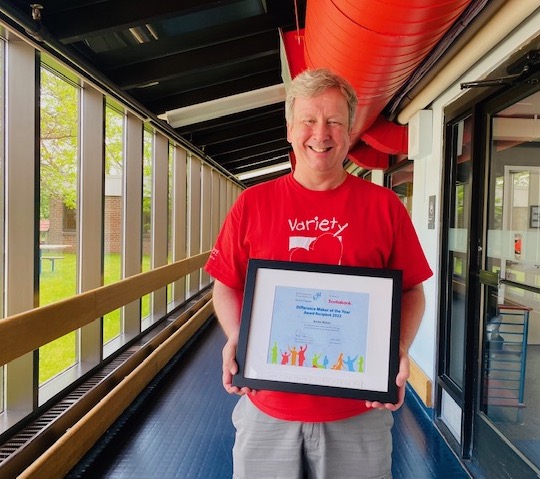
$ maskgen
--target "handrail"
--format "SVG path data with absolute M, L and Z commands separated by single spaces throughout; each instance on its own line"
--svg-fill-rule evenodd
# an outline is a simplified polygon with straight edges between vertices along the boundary
M 202 325 L 212 313 L 214 303 L 210 300 L 186 322 L 178 328 L 173 327 L 174 332 L 160 343 L 131 373 L 126 376 L 86 414 L 74 424 L 63 432 L 46 451 L 33 461 L 24 471 L 16 476 L 20 479 L 54 479 L 65 476 L 82 458 L 115 421 L 145 388 L 155 376 L 187 342 Z
M 502 278 L 500 278 L 499 283 L 502 284 L 521 289 L 538 294 L 540 294 L 540 288 L 536 286 L 530 285 L 523 283 Z
M 0 366 L 5 364 L 50 342 L 82 327 L 110 312 L 119 308 L 187 275 L 192 272 L 203 267 L 211 252 L 207 251 L 191 257 L 141 273 L 129 277 L 123 280 L 82 293 L 51 304 L 16 314 L 0 320 Z

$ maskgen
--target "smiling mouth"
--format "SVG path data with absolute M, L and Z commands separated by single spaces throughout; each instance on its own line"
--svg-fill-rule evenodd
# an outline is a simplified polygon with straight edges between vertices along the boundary
M 323 148 L 319 148 L 312 146 L 308 147 L 315 152 L 318 153 L 323 153 L 328 151 L 332 148 L 331 147 Z

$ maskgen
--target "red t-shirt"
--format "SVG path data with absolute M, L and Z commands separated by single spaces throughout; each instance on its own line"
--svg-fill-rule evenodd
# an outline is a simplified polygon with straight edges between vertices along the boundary
M 432 275 L 407 212 L 394 192 L 351 175 L 336 189 L 325 191 L 315 191 L 304 188 L 290 174 L 252 187 L 242 193 L 229 212 L 205 268 L 209 274 L 229 287 L 243 290 L 248 260 L 252 258 L 395 269 L 403 271 L 403 290 L 408 289 L 424 281 Z M 263 412 L 280 419 L 316 422 L 344 419 L 366 411 L 365 401 L 359 400 L 271 391 L 259 391 L 249 398 Z

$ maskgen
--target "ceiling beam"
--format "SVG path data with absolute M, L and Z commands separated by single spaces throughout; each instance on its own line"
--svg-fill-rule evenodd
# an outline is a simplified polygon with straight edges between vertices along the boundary
M 267 157 L 271 157 L 273 155 L 277 156 L 283 154 L 284 151 L 289 151 L 292 149 L 286 139 L 282 139 L 260 145 L 254 145 L 251 147 L 235 151 L 234 153 L 228 152 L 220 154 L 208 155 L 216 162 L 223 166 L 239 161 L 252 163 L 263 155 L 267 155 Z
M 244 62 L 251 58 L 259 58 L 265 56 L 279 56 L 279 39 L 277 30 L 256 35 L 246 39 L 237 39 L 219 48 L 207 47 L 201 49 L 154 59 L 117 69 L 108 70 L 107 74 L 122 88 L 127 90 L 150 83 L 179 78 L 189 71 L 206 70 L 216 66 L 237 62 Z
M 276 147 L 287 147 L 289 142 L 282 136 L 277 137 L 274 135 L 270 137 L 263 132 L 258 135 L 254 135 L 250 138 L 242 139 L 216 144 L 205 148 L 204 151 L 211 157 L 218 157 L 221 155 L 239 152 L 249 152 L 254 149 L 264 148 L 264 151 Z
M 237 162 L 237 164 L 229 163 L 227 169 L 231 172 L 236 175 L 245 174 L 255 169 L 259 169 L 272 167 L 276 165 L 282 164 L 286 162 L 290 165 L 289 152 L 284 150 L 279 151 L 281 152 L 276 152 L 273 156 L 248 163 Z
M 187 92 L 183 92 L 176 95 L 172 95 L 168 97 L 146 102 L 147 107 L 157 114 L 161 114 L 167 111 L 217 99 L 220 98 L 251 91 L 282 83 L 280 69 L 273 72 L 256 73 L 251 76 L 231 82 Z
M 205 133 L 193 133 L 190 137 L 190 141 L 202 145 L 209 146 L 218 143 L 233 141 L 244 138 L 253 138 L 261 132 L 273 133 L 282 137 L 286 135 L 286 129 L 283 117 L 277 117 L 262 119 L 255 122 L 248 118 L 243 124 L 238 124 L 225 128 L 218 129 Z
M 195 90 L 222 86 L 234 83 L 242 79 L 250 77 L 256 74 L 266 73 L 274 77 L 279 70 L 277 60 L 277 56 L 265 56 L 258 58 L 251 58 L 246 61 L 236 62 L 226 65 L 213 66 L 211 69 L 185 72 L 181 77 L 166 81 L 157 82 L 131 90 L 133 95 L 137 97 L 141 102 L 145 103 L 153 101 L 183 92 L 188 94 Z M 223 96 L 229 96 L 231 93 L 226 92 Z
M 174 36 L 167 37 L 141 44 L 127 45 L 121 49 L 121 58 L 119 58 L 118 49 L 99 52 L 99 60 L 104 69 L 122 68 L 128 65 L 140 63 L 150 57 L 158 58 L 183 53 L 208 47 L 220 47 L 225 43 L 250 37 L 257 34 L 274 31 L 280 26 L 278 22 L 273 15 L 264 14 L 215 26 L 210 29 L 205 29 Z
M 206 134 L 209 132 L 227 128 L 239 128 L 243 126 L 245 122 L 250 121 L 257 122 L 255 121 L 270 119 L 278 117 L 284 118 L 284 103 L 275 103 L 246 112 L 242 112 L 221 117 L 175 129 L 182 136 L 185 132 L 192 134 Z
M 70 43 L 82 41 L 87 37 L 97 36 L 116 31 L 126 29 L 151 23 L 176 16 L 184 15 L 197 10 L 209 9 L 227 4 L 234 4 L 239 0 L 161 0 L 157 1 L 137 0 L 107 0 L 86 4 L 79 7 L 67 4 L 57 9 L 46 6 L 42 13 L 44 25 L 63 43 Z

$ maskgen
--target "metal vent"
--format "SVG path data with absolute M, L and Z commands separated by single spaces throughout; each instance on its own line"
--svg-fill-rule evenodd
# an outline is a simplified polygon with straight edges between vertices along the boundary
M 105 379 L 111 375 L 135 353 L 137 349 L 133 348 L 122 353 L 79 386 L 42 414 L 34 421 L 0 446 L 0 479 L 3 478 L 3 466 L 21 452 L 25 449 L 32 449 L 32 451 L 27 451 L 29 455 L 34 453 L 36 449 L 43 449 L 38 444 L 37 438 L 52 427 L 69 410 L 76 407 L 81 404 L 81 399 L 95 388 L 101 384 Z M 57 429 L 64 430 L 71 425 L 63 424 Z M 49 436 L 44 442 L 49 442 L 52 438 Z M 74 414 L 73 417 L 77 417 L 81 414 Z

